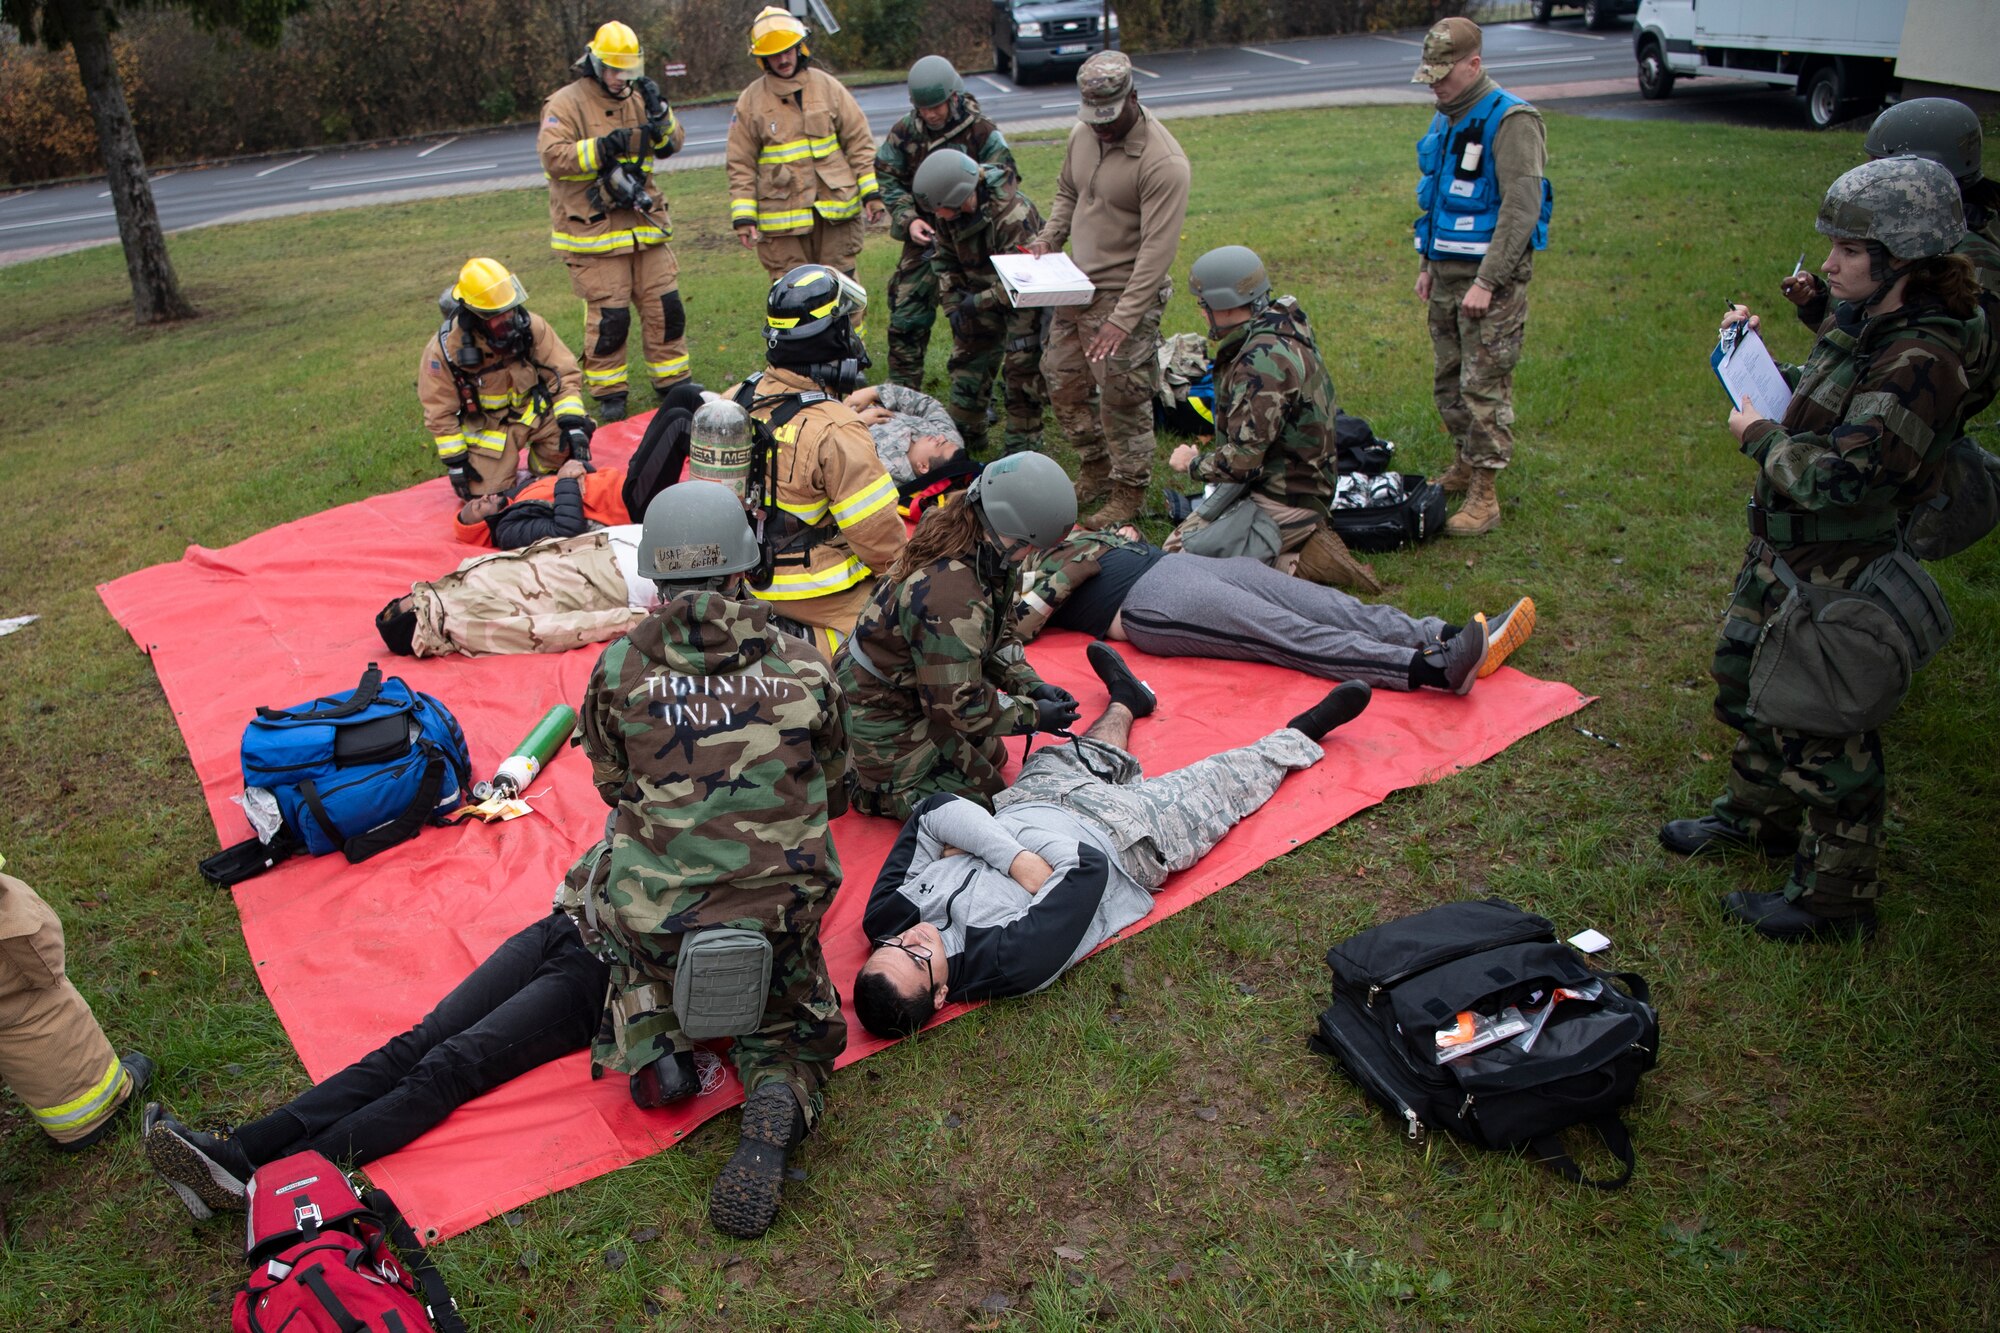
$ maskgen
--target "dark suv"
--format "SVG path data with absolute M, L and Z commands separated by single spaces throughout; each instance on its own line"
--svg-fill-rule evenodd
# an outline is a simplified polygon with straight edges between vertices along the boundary
M 994 44 L 996 68 L 1008 74 L 1016 84 L 1025 84 L 1059 70 L 1073 70 L 1093 53 L 1119 47 L 1117 14 L 1109 11 L 1108 33 L 1104 31 L 1106 10 L 1100 0 L 994 0 Z

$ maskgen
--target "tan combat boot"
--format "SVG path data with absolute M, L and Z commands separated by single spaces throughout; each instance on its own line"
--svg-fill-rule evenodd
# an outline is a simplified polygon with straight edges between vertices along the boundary
M 1079 528 L 1094 530 L 1113 528 L 1137 519 L 1142 511 L 1146 496 L 1146 487 L 1117 481 L 1112 486 L 1109 499 L 1097 510 L 1079 521 Z
M 1076 482 L 1079 513 L 1086 513 L 1102 505 L 1110 491 L 1111 483 L 1110 461 L 1108 456 L 1082 461 Z
M 1339 536 L 1330 529 L 1323 526 L 1316 530 L 1301 549 L 1293 572 L 1296 576 L 1322 585 L 1373 594 L 1380 594 L 1385 589 L 1370 566 L 1356 559 Z
M 1464 494 L 1469 487 L 1474 470 L 1461 456 L 1455 460 L 1451 467 L 1436 480 L 1445 494 Z
M 1444 528 L 1445 535 L 1452 537 L 1477 537 L 1500 526 L 1501 516 L 1495 489 L 1497 469 L 1474 468 L 1462 505 L 1447 521 Z

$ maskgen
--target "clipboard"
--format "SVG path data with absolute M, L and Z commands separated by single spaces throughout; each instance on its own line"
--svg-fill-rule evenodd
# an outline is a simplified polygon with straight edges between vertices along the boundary
M 1792 391 L 1758 333 L 1749 328 L 1747 322 L 1734 325 L 1724 331 L 1710 357 L 1710 363 L 1733 409 L 1747 396 L 1757 413 L 1773 421 L 1782 421 L 1792 399 Z

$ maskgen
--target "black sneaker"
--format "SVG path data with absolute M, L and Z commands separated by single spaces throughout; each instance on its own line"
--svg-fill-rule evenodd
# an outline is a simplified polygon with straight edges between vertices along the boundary
M 739 1144 L 712 1186 L 709 1208 L 710 1222 L 724 1233 L 744 1239 L 760 1238 L 775 1221 L 780 1204 L 787 1154 L 803 1136 L 803 1116 L 795 1096 L 785 1083 L 767 1083 L 752 1093 L 743 1105 Z
M 1662 826 L 1658 833 L 1659 842 L 1668 850 L 1684 856 L 1716 855 L 1733 850 L 1754 850 L 1771 859 L 1788 859 L 1796 853 L 1798 842 L 1796 834 L 1768 833 L 1753 836 L 1711 813 L 1697 818 L 1673 820 Z
M 1810 941 L 1867 939 L 1877 930 L 1877 916 L 1872 908 L 1846 916 L 1825 916 L 1812 912 L 1779 892 L 1736 891 L 1724 896 L 1721 900 L 1725 915 L 1738 922 L 1752 926 L 1760 936 L 1779 941 L 1797 943 Z
M 66 1142 L 49 1141 L 51 1148 L 60 1153 L 76 1153 L 92 1148 L 107 1138 L 125 1116 L 130 1106 L 138 1103 L 156 1068 L 150 1058 L 138 1052 L 128 1052 L 120 1057 L 119 1064 L 124 1077 L 129 1080 L 130 1088 L 123 1101 L 91 1131 L 78 1139 Z
M 1121 655 L 1107 644 L 1093 641 L 1085 650 L 1088 663 L 1106 687 L 1112 702 L 1125 706 L 1135 718 L 1149 716 L 1157 708 L 1157 697 L 1154 691 L 1134 674 Z
M 216 1211 L 245 1212 L 247 1183 L 254 1169 L 240 1147 L 225 1136 L 193 1130 L 164 1113 L 159 1103 L 147 1103 L 142 1123 L 143 1145 L 150 1164 L 171 1187 L 196 1220 L 208 1220 Z
M 1470 692 L 1487 657 L 1488 625 L 1484 614 L 1475 615 L 1442 649 L 1440 667 L 1446 678 L 1448 686 L 1456 694 L 1462 696 Z

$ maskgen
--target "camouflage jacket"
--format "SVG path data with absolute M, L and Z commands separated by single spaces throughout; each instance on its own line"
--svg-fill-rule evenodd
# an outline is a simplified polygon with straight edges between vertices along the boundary
M 983 167 L 979 189 L 980 208 L 958 220 L 937 222 L 938 244 L 932 267 L 938 278 L 941 305 L 952 305 L 964 293 L 975 293 L 980 310 L 1005 312 L 1010 309 L 991 257 L 1024 248 L 1041 230 L 1042 220 L 1034 204 L 1011 177 L 996 167 Z
M 1798 533 L 1773 533 L 1770 539 L 1802 576 L 1820 570 L 1852 572 L 1892 547 L 1896 514 L 1935 495 L 1944 449 L 1955 436 L 1969 386 L 1965 365 L 1991 355 L 1984 315 L 1960 322 L 1930 304 L 1899 308 L 1866 321 L 1857 332 L 1844 331 L 1830 315 L 1803 367 L 1783 367 L 1796 389 L 1782 424 L 1761 419 L 1747 426 L 1741 450 L 1760 466 L 1753 491 L 1757 506 L 1771 514 L 1811 516 Z
M 930 436 L 941 436 L 963 447 L 963 437 L 942 404 L 918 390 L 886 382 L 878 387 L 879 403 L 892 414 L 889 420 L 872 424 L 868 428 L 882 464 L 899 484 L 914 481 L 915 473 L 909 462 L 909 446 L 917 439 Z
M 1317 349 L 1308 319 L 1293 297 L 1286 296 L 1222 339 L 1214 361 L 1215 450 L 1199 457 L 1190 472 L 1198 480 L 1214 483 L 1247 482 L 1270 499 L 1325 515 L 1336 486 L 1335 389 Z
M 1012 628 L 1006 611 L 1005 590 L 988 587 L 970 558 L 946 558 L 894 583 L 883 582 L 860 617 L 838 668 L 856 730 L 892 723 L 913 734 L 932 729 L 975 739 L 1018 734 L 1029 729 L 1037 713 L 1028 692 L 1044 682 L 1027 662 L 1022 641 Z M 865 653 L 886 681 L 846 660 L 851 653 Z
M 562 651 L 615 638 L 633 628 L 647 613 L 629 606 L 627 584 L 614 555 L 609 531 L 600 530 L 571 537 L 547 539 L 523 548 L 473 557 L 441 579 L 412 586 L 417 623 L 412 642 L 415 657 L 460 653 L 469 656 Z
M 785 934 L 812 927 L 842 877 L 828 821 L 845 808 L 845 738 L 842 694 L 827 661 L 813 646 L 771 630 L 766 607 L 709 591 L 673 597 L 604 651 L 591 677 L 581 709 L 581 738 L 600 794 L 614 810 L 608 870 L 593 891 L 608 954 L 614 963 L 644 972 L 652 955 L 651 938 L 724 923 Z
M 887 133 L 876 150 L 875 165 L 880 192 L 890 213 L 891 237 L 907 241 L 909 223 L 920 218 L 933 223 L 937 220 L 920 208 L 912 192 L 913 178 L 927 156 L 938 148 L 955 148 L 983 165 L 1001 167 L 1010 178 L 1017 173 L 1016 163 L 1002 132 L 984 113 L 970 94 L 953 94 L 953 114 L 944 127 L 932 132 L 914 110 L 904 115 Z
M 1022 567 L 1022 587 L 1012 612 L 1015 632 L 1024 643 L 1032 641 L 1073 592 L 1101 572 L 1101 561 L 1107 551 L 1146 546 L 1113 532 L 1076 529 L 1066 539 Z

